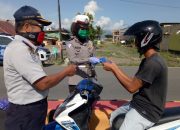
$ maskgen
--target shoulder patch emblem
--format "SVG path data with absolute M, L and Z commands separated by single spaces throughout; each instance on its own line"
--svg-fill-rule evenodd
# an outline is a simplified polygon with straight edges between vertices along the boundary
M 39 59 L 37 58 L 39 58 L 36 53 L 30 52 L 30 54 L 34 62 L 39 63 Z
M 68 44 L 68 48 L 72 47 L 71 46 L 71 44 Z

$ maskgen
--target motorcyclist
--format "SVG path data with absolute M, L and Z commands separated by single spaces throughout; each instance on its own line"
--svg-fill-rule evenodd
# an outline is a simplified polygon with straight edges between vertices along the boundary
M 112 71 L 113 73 L 122 85 L 128 92 L 133 93 L 133 98 L 129 103 L 122 106 L 117 109 L 111 113 L 110 122 L 111 127 L 113 127 L 113 122 L 116 117 L 125 113 L 126 113 L 125 119 L 119 129 L 120 130 L 143 130 L 148 128 L 154 125 L 159 120 L 163 113 L 165 106 L 166 97 L 167 89 L 167 66 L 165 62 L 162 57 L 158 54 L 159 44 L 162 39 L 162 30 L 158 22 L 153 20 L 147 20 L 140 22 L 136 23 L 129 28 L 123 35 L 130 36 L 134 36 L 135 40 L 135 44 L 137 48 L 139 54 L 145 57 L 141 62 L 138 70 L 134 77 L 132 78 L 125 74 L 115 63 L 111 63 L 107 62 L 103 63 L 104 69 L 108 71 Z

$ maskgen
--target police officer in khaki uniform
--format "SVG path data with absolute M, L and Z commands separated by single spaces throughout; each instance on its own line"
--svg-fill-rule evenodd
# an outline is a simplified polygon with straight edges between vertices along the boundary
M 43 42 L 44 36 L 43 27 L 51 24 L 51 22 L 44 19 L 41 15 L 38 10 L 30 6 L 23 6 L 14 13 L 16 29 L 16 33 L 15 38 L 7 47 L 4 54 L 4 75 L 5 85 L 7 89 L 7 93 L 9 102 L 9 106 L 6 112 L 6 116 L 5 127 L 6 130 L 41 130 L 43 125 L 45 124 L 45 120 L 47 113 L 47 103 L 48 89 L 56 85 L 67 76 L 71 76 L 75 73 L 76 69 L 76 65 L 70 65 L 60 72 L 55 73 L 57 74 L 47 75 L 43 70 L 40 59 L 39 60 L 37 53 L 38 47 Z
M 92 56 L 93 57 L 95 49 L 94 50 L 93 43 L 88 39 L 89 35 L 89 28 L 88 30 L 89 22 L 89 17 L 85 15 L 77 15 L 74 20 L 74 21 L 71 26 L 71 31 L 73 35 L 72 39 L 66 43 L 66 47 L 67 55 L 69 59 L 70 63 L 72 63 L 78 65 L 77 69 L 76 74 L 70 77 L 68 82 L 69 84 L 69 91 L 71 94 L 74 90 L 76 86 L 82 79 L 92 77 L 90 78 L 95 78 L 96 74 L 95 73 L 94 67 L 92 65 L 89 60 Z M 91 112 L 91 108 L 92 108 L 91 104 L 88 104 L 88 103 L 80 107 L 79 112 L 77 112 L 73 115 L 72 116 L 75 121 L 80 129 L 85 130 L 89 130 L 89 128 L 88 123 Z
M 91 77 L 95 77 L 95 71 L 91 64 L 89 62 L 89 58 L 94 56 L 95 50 L 95 49 L 92 42 L 88 39 L 89 33 L 89 17 L 85 15 L 77 15 L 74 20 L 74 21 L 71 26 L 71 31 L 73 35 L 72 39 L 66 43 L 66 47 L 67 55 L 71 64 L 72 63 L 79 65 L 75 75 L 70 77 L 69 78 L 68 85 L 69 83 L 69 92 L 72 92 L 77 84 L 83 79 L 86 78 Z

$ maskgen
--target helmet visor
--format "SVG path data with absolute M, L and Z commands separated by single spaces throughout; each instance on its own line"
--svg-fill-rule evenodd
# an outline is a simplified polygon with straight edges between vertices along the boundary
M 136 43 L 136 36 L 132 35 L 126 35 L 124 36 L 127 42 L 128 40 L 128 43 L 133 44 L 135 43 L 136 45 L 135 41 Z

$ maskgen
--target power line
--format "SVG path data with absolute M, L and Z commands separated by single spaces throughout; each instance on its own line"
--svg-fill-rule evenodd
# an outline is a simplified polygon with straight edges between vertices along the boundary
M 124 0 L 120 0 L 120 1 L 128 3 L 137 4 L 139 4 L 149 6 L 163 7 L 168 8 L 172 8 L 175 9 L 173 8 L 180 9 L 180 6 L 175 6 L 167 5 L 157 4 L 145 2 L 136 1 Z

